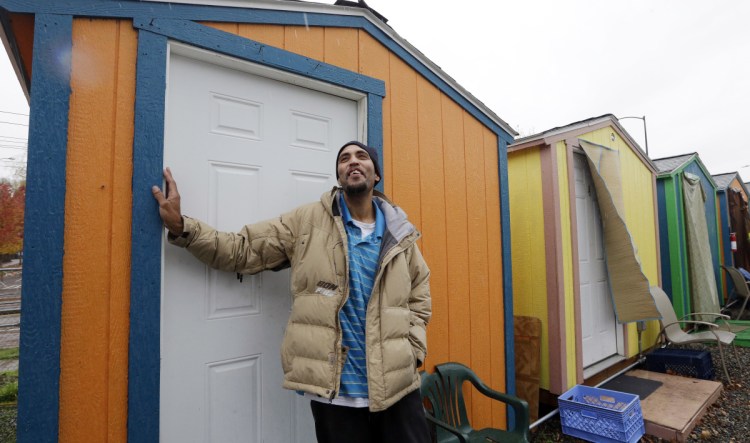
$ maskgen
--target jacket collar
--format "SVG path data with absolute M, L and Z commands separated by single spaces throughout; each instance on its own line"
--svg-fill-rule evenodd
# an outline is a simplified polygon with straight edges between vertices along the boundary
M 398 243 L 410 234 L 416 231 L 414 225 L 409 222 L 407 215 L 402 209 L 389 200 L 386 195 L 374 189 L 373 194 L 374 200 L 383 213 L 386 224 L 386 229 Z M 341 191 L 341 187 L 335 186 L 328 192 L 324 193 L 321 197 L 321 202 L 332 217 L 341 217 L 341 211 L 337 197 Z

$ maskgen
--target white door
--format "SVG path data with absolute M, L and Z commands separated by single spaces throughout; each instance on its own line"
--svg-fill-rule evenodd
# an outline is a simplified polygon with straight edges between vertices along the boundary
M 280 215 L 300 204 L 315 201 L 335 184 L 335 157 L 341 144 L 357 137 L 358 102 L 219 65 L 172 53 L 169 58 L 164 163 L 172 169 L 182 197 L 182 213 L 204 220 L 220 230 L 238 231 L 243 225 Z M 264 273 L 239 279 L 235 274 L 209 270 L 185 250 L 169 245 L 164 245 L 161 340 L 160 439 L 165 442 L 312 442 L 316 440 L 308 400 L 281 387 L 280 345 L 291 306 L 288 271 Z
M 594 184 L 592 180 L 585 156 L 576 154 L 574 158 L 578 247 L 579 263 L 579 282 L 581 310 L 583 366 L 585 368 L 616 354 L 618 350 L 617 335 L 617 325 L 611 298 L 606 266 L 601 221 Z

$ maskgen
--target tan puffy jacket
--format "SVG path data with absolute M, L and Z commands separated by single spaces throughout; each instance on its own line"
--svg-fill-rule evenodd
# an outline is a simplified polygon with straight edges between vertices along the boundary
M 346 232 L 339 211 L 338 189 L 322 194 L 320 202 L 304 205 L 278 218 L 246 226 L 238 233 L 220 232 L 199 221 L 185 217 L 185 233 L 183 237 L 169 239 L 174 244 L 185 247 L 196 257 L 213 268 L 245 274 L 252 274 L 265 270 L 276 270 L 291 266 L 291 290 L 294 296 L 292 309 L 282 345 L 281 354 L 285 388 L 308 392 L 328 398 L 335 397 L 339 389 L 340 375 L 347 352 L 342 347 L 342 334 L 339 322 L 339 312 L 348 297 L 349 288 Z M 366 315 L 366 350 L 370 411 L 383 410 L 420 386 L 420 379 L 417 368 L 426 355 L 426 326 L 432 313 L 429 289 L 429 270 L 416 244 L 419 234 L 404 212 L 376 191 L 375 200 L 385 216 L 386 231 L 383 237 L 378 268 Z

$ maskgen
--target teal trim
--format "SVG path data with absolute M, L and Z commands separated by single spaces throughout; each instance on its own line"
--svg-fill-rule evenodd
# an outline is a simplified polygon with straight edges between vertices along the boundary
M 35 16 L 33 51 L 33 76 L 30 102 L 44 105 L 31 107 L 29 126 L 23 275 L 20 347 L 17 441 L 21 443 L 52 442 L 58 440 L 58 432 L 61 324 L 66 178 L 67 136 L 69 107 L 72 36 L 72 17 L 42 14 Z
M 136 71 L 136 87 L 133 155 L 133 191 L 132 214 L 130 319 L 128 405 L 128 442 L 158 442 L 159 428 L 161 280 L 161 250 L 163 234 L 162 222 L 158 214 L 158 206 L 150 190 L 153 185 L 162 183 L 165 92 L 166 85 L 167 37 L 140 30 L 138 37 L 138 59 Z
M 516 389 L 514 327 L 514 312 L 512 278 L 511 235 L 509 186 L 508 181 L 508 168 L 507 147 L 509 143 L 498 133 L 498 167 L 500 202 L 502 255 L 503 293 L 503 315 L 505 327 L 505 352 L 506 392 L 511 395 L 515 395 Z M 513 428 L 515 423 L 512 407 L 507 409 L 509 428 Z
M 382 109 L 383 97 L 379 95 L 370 93 L 367 100 L 368 129 L 367 133 L 368 145 L 375 148 L 377 151 L 381 166 L 381 173 L 384 173 L 383 165 L 384 161 L 383 150 L 383 138 L 382 115 Z M 384 192 L 384 177 L 381 177 L 381 181 L 374 188 L 381 192 Z

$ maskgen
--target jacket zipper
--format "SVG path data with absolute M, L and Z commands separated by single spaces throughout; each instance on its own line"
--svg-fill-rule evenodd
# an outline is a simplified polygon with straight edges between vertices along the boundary
M 336 359 L 332 382 L 333 388 L 329 400 L 331 404 L 337 393 L 337 380 L 340 380 L 340 372 L 344 362 L 339 363 L 339 355 L 343 356 L 342 341 L 342 333 L 340 321 L 340 312 L 348 299 L 349 291 L 348 262 L 347 256 L 348 254 L 347 247 L 345 243 L 346 237 L 345 232 L 342 232 L 343 226 L 339 217 L 336 225 L 342 238 L 340 243 L 345 252 L 344 257 L 345 258 L 343 280 L 344 278 L 343 293 L 341 301 L 337 309 L 336 316 L 336 327 L 337 337 L 334 348 Z M 337 271 L 335 257 L 333 261 L 335 273 Z M 336 247 L 339 243 L 334 246 L 334 255 Z

